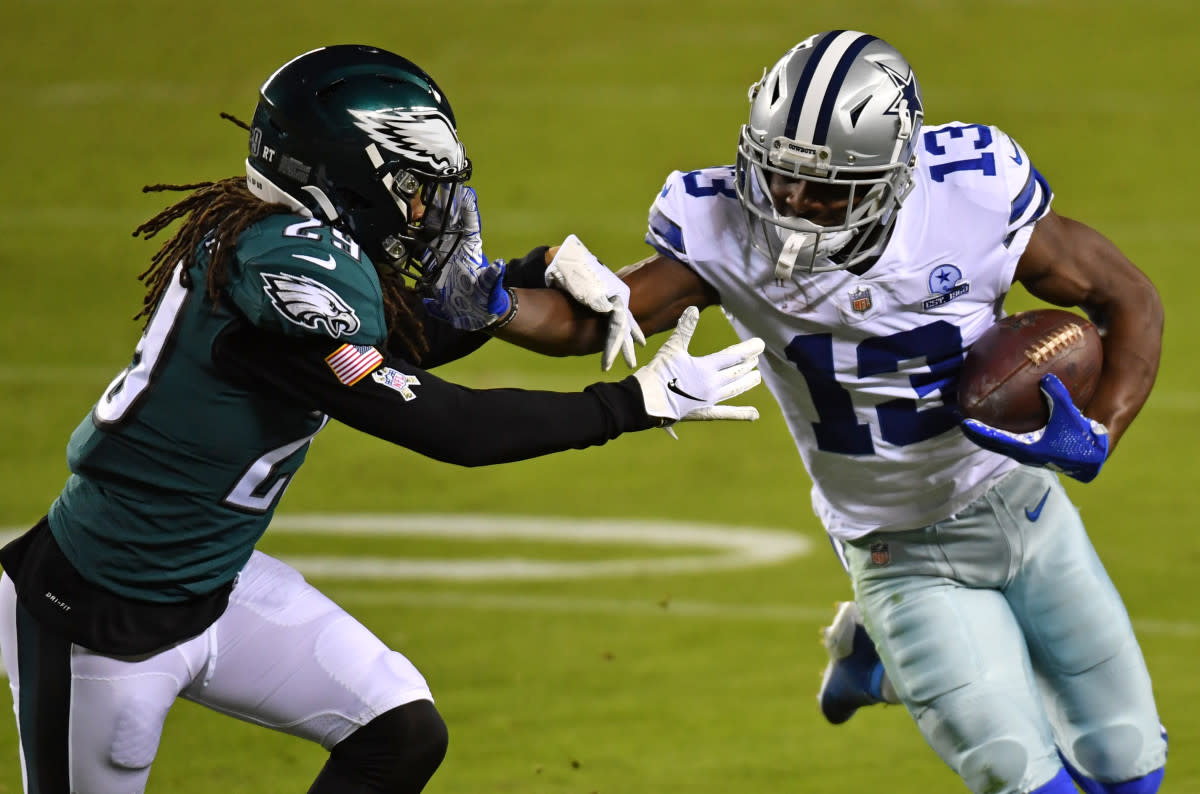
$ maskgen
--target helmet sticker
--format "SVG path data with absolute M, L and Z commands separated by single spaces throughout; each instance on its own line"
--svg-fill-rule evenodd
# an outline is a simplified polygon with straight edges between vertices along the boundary
M 913 71 L 910 67 L 906 76 L 884 62 L 876 62 L 877 66 L 884 71 L 899 91 L 897 96 L 884 115 L 895 115 L 901 117 L 902 129 L 908 130 L 909 134 L 918 127 L 923 115 L 923 106 L 918 91 Z
M 333 289 L 310 277 L 286 273 L 261 273 L 265 292 L 278 313 L 292 323 L 314 331 L 323 331 L 329 336 L 335 338 L 354 335 L 360 328 L 361 322 L 353 308 Z
M 355 119 L 355 126 L 362 130 L 381 148 L 412 161 L 429 165 L 435 173 L 452 174 L 462 169 L 465 163 L 463 148 L 449 119 L 438 110 L 389 108 L 376 110 L 348 110 Z

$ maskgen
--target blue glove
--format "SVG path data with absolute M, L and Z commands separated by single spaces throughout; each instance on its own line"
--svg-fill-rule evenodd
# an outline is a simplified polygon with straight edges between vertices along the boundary
M 1102 424 L 1086 417 L 1074 404 L 1067 389 L 1054 374 L 1046 374 L 1040 381 L 1041 390 L 1048 402 L 1049 416 L 1046 426 L 1030 433 L 1015 433 L 999 429 L 972 419 L 965 419 L 962 424 L 963 431 L 970 439 L 983 448 L 1008 456 L 1024 464 L 1043 467 L 1062 473 L 1082 482 L 1089 482 L 1097 476 L 1108 454 L 1109 440 L 1107 428 Z
M 502 259 L 490 263 L 483 252 L 476 193 L 472 188 L 465 188 L 462 192 L 459 209 L 466 231 L 434 282 L 431 296 L 424 299 L 424 304 L 431 315 L 462 330 L 473 331 L 484 329 L 505 317 L 513 306 L 512 297 L 502 283 L 507 264 Z

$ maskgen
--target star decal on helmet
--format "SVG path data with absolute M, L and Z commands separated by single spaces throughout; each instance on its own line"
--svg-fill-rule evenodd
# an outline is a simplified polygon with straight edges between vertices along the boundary
M 374 110 L 348 110 L 355 119 L 355 126 L 364 131 L 373 142 L 383 149 L 411 161 L 429 165 L 435 173 L 452 174 L 461 170 L 466 162 L 464 150 L 449 119 L 437 109 L 414 109 L 387 108 Z
M 899 91 L 891 106 L 883 114 L 888 115 L 899 115 L 902 111 L 907 113 L 910 122 L 915 129 L 923 116 L 923 106 L 917 90 L 917 85 L 914 74 L 910 68 L 906 76 L 884 63 L 875 63 L 879 68 L 885 72 Z

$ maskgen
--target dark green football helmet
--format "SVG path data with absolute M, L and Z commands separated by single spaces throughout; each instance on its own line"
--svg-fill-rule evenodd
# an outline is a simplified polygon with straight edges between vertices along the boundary
M 464 230 L 456 209 L 458 188 L 471 176 L 471 165 L 457 134 L 455 117 L 446 97 L 427 73 L 406 58 L 377 48 L 358 45 L 336 45 L 313 50 L 286 63 L 264 82 L 251 126 L 247 175 L 249 189 L 264 200 L 287 204 L 298 212 L 323 219 L 345 232 L 364 249 L 378 268 L 399 269 L 416 279 L 431 277 L 455 250 Z M 425 212 L 414 218 L 413 203 L 418 196 Z

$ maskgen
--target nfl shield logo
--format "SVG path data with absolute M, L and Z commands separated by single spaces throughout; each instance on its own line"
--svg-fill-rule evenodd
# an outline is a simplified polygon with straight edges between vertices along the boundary
M 860 287 L 850 293 L 851 308 L 858 313 L 864 313 L 871 309 L 872 305 L 872 301 L 869 289 L 864 287 Z
M 887 543 L 873 543 L 870 547 L 870 551 L 872 564 L 879 566 L 887 566 L 890 562 L 890 551 Z

